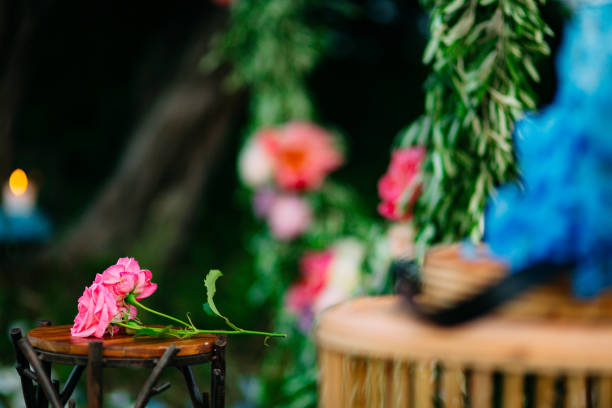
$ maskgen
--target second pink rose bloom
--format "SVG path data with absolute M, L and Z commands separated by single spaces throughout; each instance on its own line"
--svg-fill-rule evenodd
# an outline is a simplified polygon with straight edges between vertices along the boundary
M 118 299 L 123 300 L 129 293 L 133 292 L 137 295 L 135 299 L 139 300 L 151 296 L 157 288 L 157 284 L 151 282 L 152 274 L 149 270 L 141 270 L 137 261 L 133 258 L 120 258 L 115 265 L 109 266 L 101 275 L 97 273 L 94 283 L 101 283 Z

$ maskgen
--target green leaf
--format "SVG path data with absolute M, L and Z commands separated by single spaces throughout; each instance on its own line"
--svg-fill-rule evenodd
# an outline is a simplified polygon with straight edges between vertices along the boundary
M 514 97 L 510 95 L 504 95 L 492 88 L 488 89 L 492 97 L 500 103 L 504 104 L 510 107 L 514 107 L 515 108 L 520 109 L 523 107 L 521 103 Z
M 183 337 L 173 332 L 173 326 L 167 326 L 163 328 L 141 326 L 136 330 L 135 337 L 147 336 L 156 337 L 175 337 L 180 338 Z
M 454 0 L 444 8 L 443 13 L 447 14 L 451 14 L 453 13 L 463 6 L 465 2 L 465 0 Z
M 530 76 L 535 82 L 539 82 L 540 78 L 538 73 L 531 60 L 528 56 L 523 59 L 523 64 Z
M 214 269 L 209 271 L 205 278 L 204 282 L 207 294 L 207 304 L 211 311 L 217 316 L 225 320 L 226 324 L 234 330 L 243 331 L 235 325 L 226 317 L 221 314 L 218 310 L 214 302 L 213 298 L 216 292 L 216 280 L 224 274 L 219 270 Z
M 208 304 L 211 309 L 216 315 L 221 316 L 216 307 L 213 300 L 214 296 L 216 292 L 216 287 L 215 283 L 217 279 L 223 275 L 221 271 L 215 269 L 209 271 L 205 278 L 204 282 L 207 293 L 207 300 Z
M 137 330 L 136 331 L 135 336 L 149 336 L 158 337 L 159 331 L 153 328 L 147 327 L 142 327 Z
M 474 22 L 475 18 L 475 14 L 472 8 L 466 9 L 466 11 L 452 29 L 451 28 L 443 39 L 443 41 L 446 45 L 450 45 L 457 40 L 464 37 L 468 33 Z
M 425 64 L 429 64 L 433 58 L 438 48 L 439 44 L 439 42 L 437 38 L 432 38 L 428 43 L 424 52 L 423 57 L 423 63 Z
M 483 61 L 478 70 L 477 76 L 480 84 L 484 84 L 488 79 L 492 72 L 497 56 L 497 50 L 493 50 Z
M 203 303 L 202 306 L 203 306 L 203 310 L 207 315 L 212 316 L 216 316 L 212 310 L 208 303 Z

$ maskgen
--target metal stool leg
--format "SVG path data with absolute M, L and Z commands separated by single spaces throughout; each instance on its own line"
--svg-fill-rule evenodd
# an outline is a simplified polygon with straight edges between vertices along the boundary
M 62 408 L 59 398 L 53 387 L 51 380 L 47 375 L 44 368 L 35 351 L 29 343 L 27 339 L 23 338 L 18 341 L 18 345 L 20 349 L 33 368 L 38 382 L 48 400 L 53 408 Z
M 103 353 L 103 345 L 102 341 L 88 341 L 88 355 L 87 378 L 87 408 L 102 408 L 102 373 L 103 363 L 102 359 Z
M 226 373 L 225 352 L 226 342 L 224 338 L 220 338 L 215 344 L 213 348 L 213 354 L 211 364 L 211 404 L 212 408 L 224 408 L 225 404 L 225 377 Z
M 24 370 L 30 371 L 28 362 L 24 355 L 19 348 L 18 343 L 22 338 L 22 333 L 20 328 L 13 328 L 9 330 L 10 336 L 16 358 L 17 363 L 15 367 L 20 377 L 25 404 L 27 408 L 35 408 L 36 406 L 34 384 L 32 378 L 31 378 L 24 374 Z
M 82 366 L 76 365 L 73 369 L 62 390 L 60 394 L 60 402 L 64 405 L 67 403 L 75 388 L 82 374 L 86 367 L 87 366 Z
M 194 408 L 209 408 L 209 397 L 207 393 L 204 393 L 201 395 L 192 370 L 191 366 L 182 366 L 177 368 L 183 375 L 189 394 L 191 400 Z
M 37 407 L 47 407 L 48 401 L 46 397 L 42 387 L 38 386 L 36 391 Z M 45 373 L 52 382 L 51 373 L 51 363 L 46 361 L 42 361 L 42 366 Z M 46 327 L 51 326 L 51 322 L 48 320 L 38 320 L 38 327 Z
M 168 388 L 170 384 L 165 384 L 157 388 L 154 387 L 161 375 L 163 370 L 179 350 L 173 343 L 164 353 L 155 366 L 147 379 L 136 400 L 135 408 L 144 408 L 152 395 L 154 395 Z

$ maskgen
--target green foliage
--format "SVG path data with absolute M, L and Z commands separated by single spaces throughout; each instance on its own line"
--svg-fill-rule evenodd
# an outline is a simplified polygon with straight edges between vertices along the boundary
M 323 54 L 327 43 L 327 29 L 313 23 L 314 19 L 310 18 L 313 10 L 325 3 L 319 0 L 242 0 L 232 4 L 230 25 L 224 34 L 215 38 L 213 50 L 202 62 L 204 66 L 213 67 L 224 61 L 230 62 L 233 68 L 229 78 L 229 85 L 234 88 L 246 86 L 250 89 L 251 127 L 256 129 L 262 126 L 277 125 L 291 119 L 312 119 L 313 108 L 305 83 L 306 78 Z M 340 0 L 331 3 L 342 3 Z
M 203 308 L 206 310 L 207 308 L 211 310 L 214 314 L 224 320 L 228 326 L 235 330 L 243 331 L 235 325 L 226 317 L 221 314 L 218 310 L 215 304 L 213 299 L 216 292 L 216 280 L 224 274 L 219 270 L 214 269 L 209 271 L 205 278 L 204 282 L 206 290 L 207 304 L 206 302 L 207 307 Z
M 424 53 L 423 62 L 432 66 L 433 71 L 426 81 L 425 114 L 409 126 L 400 136 L 400 145 L 424 145 L 428 151 L 428 157 L 424 165 L 424 189 L 414 209 L 419 253 L 423 253 L 425 247 L 434 242 L 459 240 L 469 236 L 475 242 L 481 238 L 483 231 L 483 212 L 486 198 L 493 192 L 495 187 L 517 176 L 512 140 L 513 123 L 520 117 L 525 109 L 535 109 L 536 104 L 531 82 L 540 80 L 533 61 L 539 56 L 549 54 L 550 50 L 544 38 L 553 33 L 540 17 L 537 3 L 532 0 L 424 0 L 424 4 L 430 11 L 430 39 Z
M 360 205 L 360 201 L 354 192 L 347 187 L 327 180 L 320 190 L 309 193 L 307 197 L 313 209 L 314 218 L 313 224 L 304 235 L 291 242 L 279 241 L 266 229 L 256 234 L 249 242 L 251 252 L 255 254 L 255 261 L 256 277 L 248 294 L 248 299 L 252 304 L 259 305 L 267 301 L 273 308 L 282 307 L 282 299 L 289 285 L 299 279 L 298 262 L 300 257 L 305 251 L 320 250 L 327 248 L 340 238 L 350 236 L 358 238 L 362 243 L 369 243 L 373 232 L 378 231 L 378 227 L 374 220 L 367 215 L 367 210 Z
M 279 314 L 276 323 L 278 328 L 285 330 L 288 334 L 287 340 L 283 342 L 282 347 L 275 346 L 275 353 L 270 353 L 264 361 L 261 377 L 258 381 L 260 386 L 260 392 L 257 398 L 256 405 L 264 407 L 279 406 L 291 408 L 317 407 L 317 367 L 316 348 L 314 343 L 310 337 L 306 336 L 297 329 L 297 323 L 294 316 L 286 314 Z

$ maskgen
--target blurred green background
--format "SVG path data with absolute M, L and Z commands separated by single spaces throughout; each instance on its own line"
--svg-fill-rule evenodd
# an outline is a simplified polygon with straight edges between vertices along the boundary
M 97 274 L 123 256 L 136 257 L 142 267 L 151 269 L 160 289 L 145 303 L 178 316 L 188 310 L 201 327 L 223 326 L 201 312 L 204 294 L 203 277 L 210 268 L 220 268 L 226 275 L 218 282 L 217 305 L 240 326 L 262 330 L 270 327 L 271 305 L 249 308 L 243 300 L 253 279 L 250 256 L 245 246 L 257 227 L 246 198 L 241 195 L 234 167 L 246 126 L 248 89 L 229 100 L 221 86 L 223 73 L 207 78 L 188 57 L 195 52 L 204 55 L 211 35 L 225 27 L 228 9 L 206 1 L 191 1 L 176 3 L 134 2 L 60 2 L 48 0 L 37 2 L 2 1 L 0 41 L 2 83 L 0 91 L 0 181 L 4 184 L 13 168 L 23 168 L 41 188 L 37 206 L 51 221 L 55 229 L 50 241 L 0 242 L 0 330 L 5 334 L 10 327 L 32 328 L 40 318 L 59 323 L 72 323 L 78 297 Z M 389 150 L 397 132 L 423 112 L 423 82 L 428 70 L 420 63 L 429 21 L 416 2 L 381 0 L 355 1 L 359 13 L 350 17 L 318 16 L 332 27 L 331 50 L 308 80 L 320 123 L 340 130 L 347 137 L 348 161 L 335 177 L 357 191 L 375 217 L 377 199 L 376 182 L 387 166 Z M 229 403 L 238 402 L 237 379 L 242 375 L 255 372 L 264 353 L 274 353 L 274 345 L 267 349 L 259 337 L 231 337 L 229 345 Z M 135 391 L 144 380 L 144 373 L 124 373 L 107 377 L 108 386 Z M 538 89 L 541 103 L 551 99 L 556 84 L 550 59 L 539 67 L 543 80 Z M 557 35 L 551 42 L 555 50 L 562 26 L 562 8 L 553 2 L 544 8 L 543 15 Z M 158 398 L 172 406 L 185 406 L 185 392 L 178 383 Z M 0 344 L 0 366 L 10 366 L 14 361 L 7 335 Z M 155 154 L 139 160 L 149 149 L 148 139 L 174 153 L 157 161 Z M 190 92 L 207 92 L 212 89 L 213 103 L 190 106 Z M 167 108 L 169 120 L 156 122 L 156 112 L 168 101 L 176 108 Z M 192 149 L 218 132 L 217 142 Z M 0 388 L 0 406 L 11 404 Z M 202 386 L 207 382 L 204 368 L 198 373 Z M 184 164 L 206 162 L 202 169 Z M 187 130 L 180 126 L 181 121 L 193 124 Z M 132 171 L 132 178 L 122 178 L 124 171 Z M 173 192 L 185 182 L 190 188 Z M 221 117 L 221 130 L 212 130 Z M 113 199 L 100 210 L 101 201 Z

